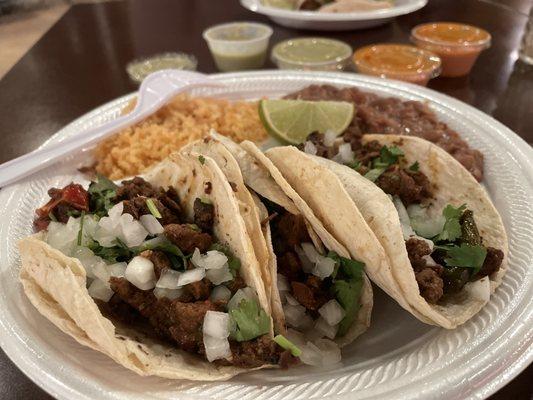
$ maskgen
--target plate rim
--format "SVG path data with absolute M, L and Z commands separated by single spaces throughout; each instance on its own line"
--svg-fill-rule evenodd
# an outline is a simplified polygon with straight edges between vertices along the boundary
M 361 80 L 390 88 L 398 89 L 400 92 L 411 93 L 416 89 L 416 94 L 426 97 L 430 97 L 432 101 L 444 107 L 455 109 L 456 112 L 467 113 L 482 122 L 490 123 L 490 130 L 498 130 L 498 137 L 509 142 L 513 145 L 521 162 L 530 167 L 524 170 L 527 180 L 533 183 L 533 149 L 518 135 L 501 123 L 490 116 L 471 106 L 447 95 L 425 88 L 413 84 L 347 73 L 303 72 L 290 72 L 291 76 L 306 76 L 317 81 L 322 80 L 334 84 L 333 80 L 344 81 L 340 84 L 356 86 Z M 0 345 L 6 354 L 18 369 L 44 390 L 53 396 L 60 398 L 73 398 L 68 396 L 74 395 L 78 398 L 89 399 L 85 394 L 73 389 L 59 381 L 49 374 L 37 368 L 34 360 L 19 353 L 12 347 L 6 348 L 6 339 L 13 340 L 12 334 L 0 318 Z M 511 362 L 508 362 L 504 369 L 498 371 L 498 375 L 503 377 L 494 385 L 480 387 L 470 393 L 469 398 L 473 398 L 477 396 L 489 396 L 508 383 L 530 364 L 533 362 L 533 347 L 529 346 Z M 136 94 L 133 92 L 105 103 L 75 119 L 56 132 L 39 147 L 45 147 L 69 130 L 86 120 L 92 118 L 106 110 L 111 110 L 128 101 Z M 288 71 L 267 70 L 265 71 L 213 74 L 213 78 L 223 80 L 252 78 L 256 77 L 271 78 L 278 76 L 287 77 Z M 5 195 L 6 189 L 16 186 L 16 184 L 4 189 L 1 194 Z M 400 93 L 398 97 L 405 97 Z M 463 109 L 458 112 L 457 107 Z M 2 226 L 0 230 L 7 229 Z M 344 394 L 338 397 L 343 398 Z

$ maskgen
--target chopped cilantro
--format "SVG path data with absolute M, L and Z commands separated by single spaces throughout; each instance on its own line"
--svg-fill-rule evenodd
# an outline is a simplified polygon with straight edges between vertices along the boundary
M 462 215 L 466 208 L 466 204 L 464 204 L 457 208 L 456 208 L 451 205 L 447 205 L 441 214 L 445 217 L 445 221 L 442 232 L 435 238 L 434 242 L 444 241 L 448 241 L 452 242 L 457 238 L 461 237 L 462 233 L 460 219 Z
M 144 251 L 149 250 L 159 251 L 164 252 L 168 256 L 173 265 L 174 269 L 185 269 L 188 263 L 189 256 L 184 255 L 180 248 L 172 243 L 167 239 L 158 237 L 158 238 L 146 241 L 141 245 L 131 249 L 135 254 L 139 254 Z M 177 260 L 181 260 L 181 263 L 177 262 Z
M 473 271 L 472 275 L 475 275 L 482 267 L 486 257 L 487 249 L 480 245 L 471 245 L 462 243 L 460 246 L 454 245 L 436 246 L 437 249 L 444 250 L 446 253 L 444 260 L 447 266 L 452 267 L 472 268 Z
M 373 182 L 374 182 L 384 173 L 386 168 L 382 167 L 378 168 L 376 168 L 372 169 L 365 174 L 364 177 L 368 179 Z
M 127 262 L 133 258 L 133 254 L 131 250 L 126 247 L 121 241 L 117 240 L 116 245 L 111 247 L 105 247 L 101 246 L 98 242 L 93 240 L 88 243 L 87 247 L 96 255 L 111 263 L 115 263 L 121 261 Z
M 205 197 L 200 197 L 200 200 L 203 204 L 207 204 L 211 205 L 212 203 L 212 202 L 209 198 Z
M 199 155 L 198 158 L 199 162 L 203 165 L 205 162 L 205 157 L 203 155 Z
M 398 160 L 398 158 L 404 155 L 403 151 L 399 147 L 395 146 L 387 147 L 385 144 L 380 151 L 380 157 L 373 161 L 383 165 L 380 166 L 389 166 L 395 164 Z M 379 165 L 374 165 L 377 166 Z
M 258 302 L 253 299 L 242 299 L 239 304 L 238 307 L 229 311 L 230 317 L 233 320 L 231 332 L 231 337 L 238 342 L 247 341 L 268 333 L 270 330 L 270 319 L 263 309 L 260 308 Z
M 54 214 L 52 213 L 54 212 L 49 212 L 48 216 L 50 220 L 56 222 L 58 221 Z
M 346 164 L 349 167 L 355 170 L 359 169 L 361 166 L 361 162 L 359 161 L 354 161 L 354 162 Z
M 148 199 L 146 200 L 146 204 L 148 208 L 148 209 L 153 216 L 158 219 L 162 218 L 162 216 L 158 209 L 153 200 L 154 199 Z
M 281 347 L 286 350 L 289 350 L 293 356 L 298 357 L 300 356 L 302 352 L 297 346 L 282 335 L 280 334 L 279 334 L 275 336 L 273 340 Z
M 80 227 L 78 232 L 77 241 L 77 245 L 80 246 L 82 245 L 83 231 L 84 222 L 85 216 L 85 211 L 83 211 L 81 212 L 80 223 Z
M 88 191 L 90 195 L 90 200 L 91 212 L 100 217 L 107 215 L 108 210 L 112 208 L 114 204 L 112 201 L 116 196 L 116 191 L 118 187 L 116 184 L 104 176 L 99 174 L 96 181 L 92 182 L 89 186 Z
M 419 163 L 420 162 L 416 161 L 410 166 L 409 165 L 409 170 L 414 171 L 419 171 Z
M 346 313 L 346 314 L 339 324 L 338 336 L 342 336 L 346 334 L 356 317 L 360 304 L 360 299 L 363 282 L 363 277 L 364 263 L 359 261 L 345 258 L 340 256 L 334 252 L 329 252 L 328 257 L 333 259 L 337 262 L 332 277 L 333 281 L 332 290 L 337 300 Z

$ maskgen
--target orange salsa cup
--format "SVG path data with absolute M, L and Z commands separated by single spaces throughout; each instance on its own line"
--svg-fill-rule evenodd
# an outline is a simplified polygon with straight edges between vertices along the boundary
M 360 73 L 405 81 L 421 85 L 426 86 L 429 80 L 439 75 L 441 67 L 441 61 L 438 56 L 428 51 L 410 45 L 394 44 L 377 44 L 364 47 L 359 49 L 354 53 L 353 58 L 356 68 Z
M 485 30 L 465 24 L 444 22 L 419 24 L 411 30 L 411 41 L 419 47 L 433 52 L 439 55 L 442 60 L 442 71 L 441 75 L 445 77 L 457 77 L 469 74 L 481 51 L 489 47 L 491 43 L 491 35 Z

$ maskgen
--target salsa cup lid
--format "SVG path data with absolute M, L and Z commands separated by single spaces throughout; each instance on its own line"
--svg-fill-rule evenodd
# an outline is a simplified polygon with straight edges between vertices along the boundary
M 273 29 L 269 26 L 265 24 L 253 22 L 241 21 L 243 22 L 234 22 L 221 24 L 210 27 L 203 32 L 203 38 L 209 43 L 237 43 L 240 45 L 255 44 L 256 42 L 265 41 L 269 39 L 273 32 Z
M 485 30 L 478 27 L 466 24 L 451 22 L 433 22 L 431 23 L 426 23 L 415 26 L 411 31 L 412 38 L 418 41 L 433 45 L 446 47 L 479 48 L 484 49 L 490 47 L 491 41 L 491 34 Z
M 273 62 L 277 63 L 281 62 L 285 64 L 289 64 L 301 67 L 315 67 L 345 64 L 352 54 L 352 48 L 344 42 L 338 40 L 316 37 L 311 37 L 307 38 L 298 38 L 286 40 L 275 45 L 271 53 Z
M 375 45 L 366 46 L 355 51 L 353 57 L 356 68 L 361 72 L 392 77 L 409 76 L 424 76 L 430 79 L 439 75 L 441 70 L 441 58 L 432 52 L 411 45 L 397 44 L 373 44 Z

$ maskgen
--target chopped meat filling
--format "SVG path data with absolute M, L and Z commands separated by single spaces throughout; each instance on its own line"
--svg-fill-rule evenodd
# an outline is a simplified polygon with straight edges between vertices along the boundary
M 476 276 L 480 278 L 487 276 L 489 276 L 498 271 L 502 263 L 504 257 L 504 253 L 500 250 L 492 247 L 487 247 L 487 254 L 481 269 Z
M 197 197 L 194 202 L 193 208 L 194 214 L 194 222 L 198 227 L 204 231 L 209 232 L 212 230 L 214 219 L 214 208 L 213 204 L 208 203 Z
M 147 250 L 139 254 L 139 255 L 148 259 L 154 264 L 154 271 L 157 279 L 159 279 L 163 271 L 167 269 L 171 269 L 172 265 L 169 259 L 165 253 L 161 251 L 153 250 Z
M 188 254 L 194 252 L 195 247 L 199 249 L 201 253 L 205 253 L 209 249 L 212 244 L 212 237 L 206 233 L 199 232 L 189 225 L 185 224 L 169 224 L 164 227 L 164 234 L 169 240 L 180 248 L 184 253 Z
M 430 196 L 430 186 L 428 178 L 422 173 L 418 171 L 410 171 L 402 168 L 397 164 L 390 166 L 381 176 L 379 176 L 375 183 L 386 193 L 399 196 L 405 206 L 412 204 L 419 203 Z

